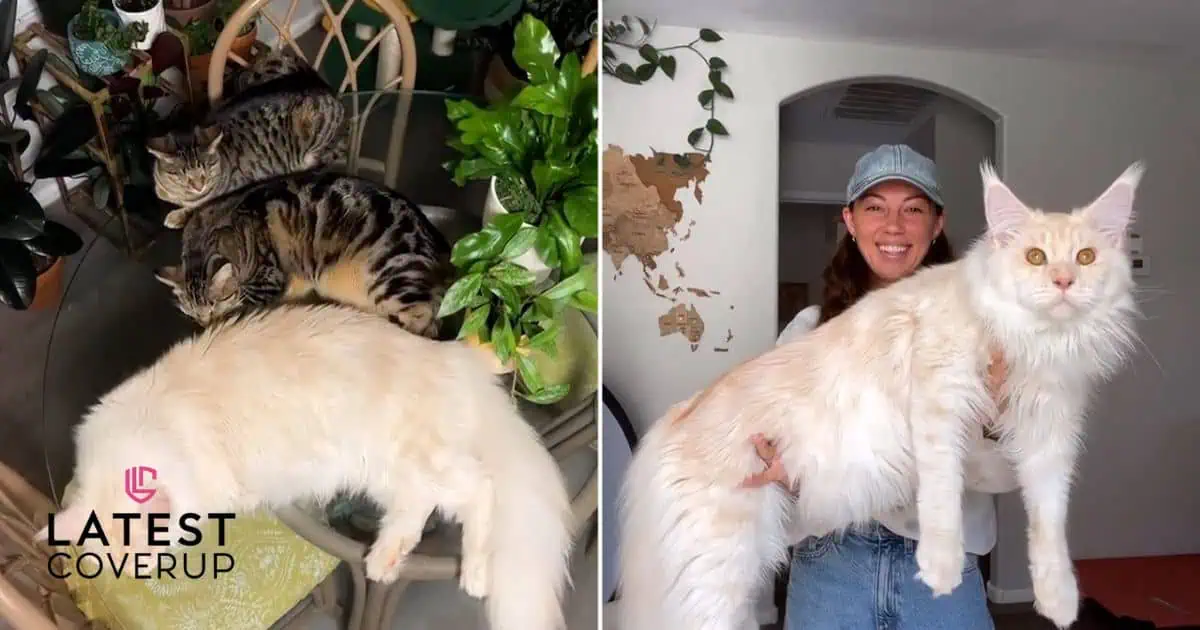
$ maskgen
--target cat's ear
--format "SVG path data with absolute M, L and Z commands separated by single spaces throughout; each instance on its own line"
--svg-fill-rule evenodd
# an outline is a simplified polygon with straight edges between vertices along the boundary
M 223 137 L 223 133 L 218 125 L 213 124 L 196 129 L 195 136 L 197 144 L 202 147 L 207 151 L 212 152 L 218 148 L 220 142 Z
M 168 213 L 164 219 L 164 226 L 170 229 L 181 229 L 186 222 L 189 211 L 189 209 L 183 208 L 179 208 Z
M 1094 201 L 1079 212 L 1091 226 L 1102 234 L 1111 246 L 1119 248 L 1124 245 L 1126 232 L 1134 217 L 1133 205 L 1136 191 L 1145 170 L 1144 164 L 1140 161 L 1132 164 Z
M 1002 246 L 1007 245 L 1030 217 L 1030 210 L 1000 179 L 989 162 L 985 161 L 980 166 L 983 192 L 985 215 L 988 227 L 987 236 Z
M 174 158 L 176 149 L 173 141 L 170 136 L 161 136 L 147 139 L 146 144 L 147 150 L 158 159 L 165 160 L 170 160 Z
M 209 293 L 212 298 L 217 301 L 225 300 L 233 295 L 237 288 L 237 280 L 234 266 L 231 262 L 225 261 L 218 269 L 211 280 Z
M 180 266 L 164 266 L 158 268 L 155 272 L 155 277 L 161 282 L 174 290 L 179 290 L 183 283 L 183 274 Z

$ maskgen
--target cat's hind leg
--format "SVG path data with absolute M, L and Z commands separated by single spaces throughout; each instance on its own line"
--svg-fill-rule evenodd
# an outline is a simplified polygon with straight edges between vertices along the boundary
M 381 501 L 385 508 L 378 533 L 364 560 L 366 577 L 376 582 L 391 583 L 397 579 L 409 555 L 421 540 L 425 524 L 434 507 L 433 503 L 425 500 L 415 492 L 395 492 L 385 501 Z M 412 490 L 411 486 L 404 489 Z
M 786 525 L 791 502 L 782 489 L 771 487 L 759 489 L 715 485 L 706 475 L 681 474 L 658 447 L 656 436 L 651 436 L 632 465 L 623 488 L 621 560 L 621 598 L 618 613 L 624 630 L 657 630 L 661 628 L 687 628 L 691 630 L 743 630 L 753 627 L 756 596 L 786 557 Z
M 916 555 L 919 571 L 917 577 L 931 588 L 935 597 L 949 594 L 960 585 L 965 561 L 962 515 L 966 450 L 970 440 L 970 427 L 979 428 L 971 420 L 974 416 L 968 405 L 945 405 L 938 402 L 944 398 L 951 399 L 962 393 L 963 400 L 973 400 L 974 393 L 969 386 L 958 391 L 941 396 L 914 396 L 910 410 L 913 452 L 917 477 L 916 505 L 920 534 Z
M 440 509 L 462 524 L 461 562 L 459 582 L 461 589 L 472 597 L 482 598 L 488 595 L 491 578 L 492 548 L 493 544 L 491 533 L 494 528 L 495 491 L 493 483 L 480 462 L 474 459 L 463 461 L 441 475 L 441 483 L 447 487 L 439 495 Z

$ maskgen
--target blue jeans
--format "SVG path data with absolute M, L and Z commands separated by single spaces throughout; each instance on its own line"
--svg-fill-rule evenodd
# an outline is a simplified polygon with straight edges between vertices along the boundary
M 950 595 L 934 598 L 930 589 L 915 577 L 918 571 L 915 556 L 917 542 L 897 535 L 877 523 L 846 534 L 807 539 L 794 548 L 789 580 L 784 630 L 990 630 L 994 628 L 987 603 L 977 555 L 967 554 L 962 583 Z

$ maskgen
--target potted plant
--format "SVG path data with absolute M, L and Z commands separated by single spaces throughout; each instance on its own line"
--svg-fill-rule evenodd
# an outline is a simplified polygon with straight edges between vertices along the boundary
M 516 27 L 514 55 L 530 81 L 512 100 L 482 108 L 468 101 L 448 102 L 448 115 L 460 133 L 449 142 L 462 156 L 446 164 L 460 185 L 471 179 L 490 179 L 494 193 L 482 229 L 455 242 L 451 256 L 457 275 L 441 306 L 439 318 L 464 313 L 458 338 L 493 350 L 500 370 L 515 370 L 515 392 L 534 402 L 548 405 L 567 396 L 568 386 L 547 381 L 538 365 L 556 354 L 565 310 L 597 311 L 596 265 L 583 263 L 582 240 L 597 237 L 598 88 L 596 74 L 583 75 L 578 54 L 561 55 L 552 34 L 540 20 L 527 14 Z
M 164 8 L 162 0 L 113 0 L 113 6 L 125 27 L 140 22 L 145 24 L 146 28 L 145 36 L 133 45 L 136 49 L 149 50 L 155 39 L 166 28 Z
M 77 252 L 82 246 L 82 241 L 72 230 L 57 222 L 47 219 L 43 208 L 31 191 L 32 184 L 24 180 L 22 153 L 30 144 L 30 135 L 27 130 L 17 127 L 13 116 L 5 104 L 0 106 L 0 197 L 6 201 L 0 205 L 0 302 L 17 310 L 48 308 L 56 304 L 61 295 L 64 258 Z M 1 102 L 7 103 L 7 94 L 16 88 L 13 110 L 26 120 L 33 120 L 33 112 L 29 104 L 35 93 L 47 56 L 47 50 L 40 51 L 29 60 L 21 77 L 10 78 L 8 68 L 13 32 L 0 33 L 0 74 L 4 80 L 0 89 Z M 13 24 L 17 0 L 4 0 L 0 12 L 6 24 Z
M 229 18 L 241 5 L 240 0 L 213 0 L 214 8 L 212 17 L 180 24 L 175 27 L 183 32 L 188 39 L 189 69 L 193 91 L 197 94 L 203 95 L 207 88 L 207 81 L 209 68 L 215 43 Z M 250 20 L 241 30 L 235 38 L 230 50 L 245 60 L 250 60 L 254 43 L 257 41 L 257 20 Z
M 83 72 L 99 77 L 107 76 L 120 71 L 128 63 L 132 46 L 146 39 L 147 24 L 139 21 L 122 26 L 120 17 L 114 12 L 98 8 L 97 0 L 86 0 L 81 10 L 68 24 L 68 40 L 72 58 Z
M 516 15 L 497 25 L 482 28 L 477 31 L 492 56 L 487 69 L 486 82 L 489 93 L 497 94 L 510 94 L 522 88 L 528 81 L 527 73 L 513 54 L 515 47 L 514 29 L 525 15 L 532 15 L 546 25 L 563 53 L 568 54 L 573 52 L 583 57 L 591 41 L 597 34 L 599 18 L 598 3 L 575 0 L 523 0 L 521 14 Z

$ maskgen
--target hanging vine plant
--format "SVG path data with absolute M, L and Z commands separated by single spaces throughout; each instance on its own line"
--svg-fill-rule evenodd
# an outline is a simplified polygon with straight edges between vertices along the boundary
M 724 81 L 723 72 L 729 67 L 721 57 L 705 55 L 697 46 L 702 43 L 717 43 L 723 39 L 715 30 L 701 27 L 696 38 L 686 44 L 658 47 L 648 43 L 655 27 L 640 17 L 623 16 L 620 20 L 609 20 L 604 27 L 603 72 L 633 86 L 648 82 L 660 71 L 673 81 L 678 67 L 674 51 L 690 51 L 700 58 L 707 67 L 708 86 L 697 94 L 697 101 L 708 117 L 704 124 L 691 130 L 687 136 L 688 144 L 704 154 L 704 162 L 709 162 L 717 136 L 729 136 L 728 128 L 717 118 L 717 97 L 733 100 L 733 89 Z M 623 60 L 617 48 L 636 52 L 639 58 L 636 66 Z M 689 162 L 686 156 L 676 154 L 675 160 L 685 167 Z

